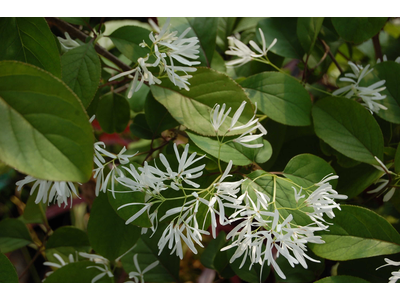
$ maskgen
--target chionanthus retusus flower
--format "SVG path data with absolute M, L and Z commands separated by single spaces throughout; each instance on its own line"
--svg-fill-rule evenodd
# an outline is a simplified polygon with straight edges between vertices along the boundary
M 257 104 L 255 104 L 255 109 L 253 117 L 245 124 L 241 125 L 235 126 L 243 112 L 245 106 L 247 102 L 243 101 L 231 119 L 230 125 L 227 132 L 230 132 L 247 129 L 247 131 L 242 134 L 238 137 L 232 141 L 240 144 L 245 147 L 250 148 L 258 148 L 263 147 L 262 143 L 255 144 L 250 142 L 254 141 L 263 136 L 267 134 L 266 129 L 261 125 L 256 117 L 257 109 Z M 214 106 L 210 113 L 210 121 L 217 136 L 220 128 L 225 121 L 231 111 L 230 107 L 225 113 L 226 105 L 225 103 L 221 105 L 219 104 L 214 105 Z M 261 133 L 259 134 L 253 134 L 258 128 Z
M 379 93 L 387 88 L 384 85 L 386 81 L 385 80 L 381 80 L 367 87 L 360 86 L 360 81 L 373 71 L 373 68 L 369 69 L 370 65 L 367 65 L 365 68 L 359 65 L 357 65 L 349 61 L 348 63 L 354 73 L 346 73 L 344 77 L 338 79 L 343 82 L 349 82 L 350 85 L 340 88 L 331 94 L 336 96 L 345 93 L 344 97 L 348 98 L 357 97 L 363 101 L 362 105 L 368 109 L 371 113 L 375 112 L 376 114 L 380 109 L 387 110 L 387 107 L 377 102 L 386 98 L 386 95 L 382 95 Z
M 276 37 L 268 47 L 266 47 L 266 42 L 264 34 L 260 27 L 258 29 L 261 37 L 262 43 L 262 50 L 252 39 L 249 43 L 251 46 L 257 53 L 253 51 L 245 44 L 235 37 L 227 37 L 230 44 L 229 49 L 225 53 L 228 55 L 236 56 L 239 58 L 226 62 L 226 66 L 235 66 L 239 67 L 256 58 L 267 56 L 268 51 L 276 44 L 277 40 Z
M 160 84 L 161 80 L 148 69 L 158 67 L 160 77 L 165 72 L 169 79 L 173 84 L 181 89 L 189 90 L 189 84 L 188 80 L 193 76 L 187 73 L 196 71 L 195 65 L 199 65 L 201 61 L 195 61 L 198 57 L 200 45 L 198 45 L 199 41 L 197 37 L 185 37 L 191 31 L 190 27 L 177 37 L 178 31 L 169 32 L 170 18 L 167 19 L 164 25 L 161 29 L 149 18 L 149 22 L 156 34 L 150 33 L 149 38 L 153 45 L 149 46 L 144 42 L 139 45 L 144 48 L 149 48 L 149 52 L 146 57 L 139 57 L 134 68 L 131 70 L 123 72 L 112 77 L 108 80 L 111 81 L 126 76 L 133 79 L 128 91 L 128 98 L 132 97 L 133 93 L 138 91 L 145 82 L 150 85 L 156 84 Z M 176 62 L 184 65 L 182 66 L 176 66 Z M 155 62 L 148 63 L 149 60 Z

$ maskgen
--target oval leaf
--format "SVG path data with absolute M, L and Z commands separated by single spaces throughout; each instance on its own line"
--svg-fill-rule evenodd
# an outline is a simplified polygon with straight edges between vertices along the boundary
M 125 221 L 116 214 L 108 201 L 106 194 L 101 193 L 95 200 L 92 209 L 88 224 L 88 234 L 90 243 L 94 250 L 111 261 L 122 255 L 134 245 L 140 236 L 140 228 L 130 224 L 125 226 Z
M 377 34 L 382 29 L 388 18 L 386 17 L 334 17 L 332 19 L 332 23 L 337 32 L 344 40 L 358 44 L 371 38 Z
M 302 85 L 293 78 L 287 75 L 275 72 L 264 72 L 250 77 L 243 81 L 241 83 L 252 102 L 256 102 L 259 109 L 270 118 L 275 121 L 286 125 L 299 126 L 307 126 L 311 124 L 311 111 L 312 103 L 309 95 Z
M 130 117 L 130 109 L 129 104 L 124 96 L 114 93 L 109 93 L 101 97 L 100 97 L 97 111 L 96 112 L 96 116 L 103 130 L 108 133 L 119 132 L 124 131 L 128 124 Z
M 317 156 L 310 154 L 301 154 L 294 157 L 289 161 L 284 170 L 283 175 L 301 186 L 308 187 L 313 185 L 321 181 L 321 179 L 330 174 L 335 174 L 335 170 L 323 159 Z M 334 189 L 336 185 L 336 181 L 330 181 Z
M 362 207 L 346 205 L 342 205 L 340 210 L 332 221 L 333 225 L 329 226 L 329 230 L 319 234 L 325 242 L 325 244 L 311 244 L 310 247 L 315 254 L 321 257 L 332 260 L 343 261 L 361 258 L 392 254 L 400 252 L 400 234 L 382 217 L 372 211 Z
M 233 107 L 230 116 L 233 116 L 234 112 L 238 109 L 243 101 L 250 102 L 243 90 L 239 85 L 227 76 L 214 70 L 199 67 L 190 80 L 190 91 L 180 90 L 167 80 L 163 80 L 162 86 L 151 85 L 151 91 L 155 99 L 167 108 L 170 114 L 181 124 L 185 126 L 189 129 L 199 134 L 211 136 L 215 136 L 215 132 L 210 121 L 210 113 L 215 104 L 222 104 L 226 103 L 227 107 Z M 253 117 L 253 110 L 248 103 L 245 107 L 241 116 L 235 126 L 246 124 Z M 220 135 L 224 134 L 230 126 L 231 118 L 228 116 L 222 125 L 219 130 Z M 237 131 L 233 134 L 238 134 L 242 132 Z M 232 136 L 232 133 L 227 134 Z
M 2 71 L 0 75 L 0 127 L 2 131 L 0 138 L 0 159 L 9 165 L 20 171 L 36 178 L 49 180 L 86 182 L 91 177 L 93 164 L 93 131 L 84 108 L 79 100 L 63 82 L 50 74 L 33 66 L 18 62 L 2 61 L 0 65 Z
M 150 42 L 149 35 L 150 31 L 144 28 L 135 26 L 125 26 L 116 30 L 109 36 L 112 41 L 119 51 L 132 61 L 136 62 L 139 57 L 146 57 L 149 50 L 138 45 L 144 41 L 149 45 L 151 45 L 151 40 Z
M 14 266 L 10 261 L 4 254 L 0 253 L 0 283 L 18 283 L 19 281 L 18 276 L 16 270 Z
M 32 64 L 45 70 L 60 78 L 61 76 L 61 65 L 58 48 L 54 37 L 44 18 L 30 18 L 23 17 L 19 18 L 0 18 L 0 39 L 2 42 L 2 46 L 0 49 L 0 60 L 16 60 Z
M 307 54 L 310 54 L 313 48 L 319 33 L 322 27 L 323 22 L 324 18 L 322 17 L 299 17 L 297 21 L 297 35 L 301 45 Z
M 17 219 L 5 219 L 0 222 L 0 252 L 7 253 L 16 250 L 25 246 L 33 242 L 27 228 L 23 222 Z
M 51 236 L 46 244 L 46 250 L 60 247 L 72 247 L 78 250 L 84 251 L 88 248 L 90 248 L 89 240 L 87 234 L 81 230 L 75 227 L 71 226 L 63 226 L 54 231 L 54 232 Z
M 297 22 L 297 18 L 291 18 L 275 17 L 261 20 L 257 25 L 258 28 L 261 28 L 264 34 L 267 45 L 269 45 L 276 38 L 278 42 L 268 51 L 270 51 L 278 55 L 285 57 L 303 59 L 304 51 L 298 39 L 296 34 Z M 259 34 L 258 29 L 257 29 L 256 34 L 258 38 L 258 41 L 261 41 Z
M 373 156 L 377 156 L 381 161 L 383 158 L 383 136 L 380 127 L 372 115 L 362 106 L 356 102 L 347 98 L 335 97 L 327 97 L 317 102 L 312 109 L 312 114 L 314 122 L 315 132 L 317 136 L 336 150 L 353 159 L 362 162 L 379 165 Z
M 101 69 L 101 63 L 92 43 L 89 43 L 73 49 L 64 54 L 61 59 L 62 67 L 62 79 L 75 93 L 81 100 L 85 108 L 87 108 L 92 100 L 97 90 L 100 81 Z

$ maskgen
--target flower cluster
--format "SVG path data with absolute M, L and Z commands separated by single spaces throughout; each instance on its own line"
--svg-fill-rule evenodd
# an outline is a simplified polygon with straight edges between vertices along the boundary
M 145 81 L 150 85 L 155 84 L 160 84 L 161 80 L 155 76 L 148 68 L 153 67 L 159 67 L 159 78 L 165 73 L 173 84 L 181 89 L 189 90 L 189 84 L 188 80 L 193 76 L 187 72 L 195 72 L 197 68 L 191 67 L 201 63 L 198 61 L 192 61 L 188 59 L 197 59 L 199 51 L 198 38 L 196 37 L 184 38 L 192 28 L 187 28 L 181 35 L 177 36 L 177 31 L 169 32 L 170 19 L 169 17 L 161 29 L 150 19 L 149 21 L 156 33 L 155 36 L 152 31 L 149 35 L 152 45 L 150 46 L 143 41 L 139 46 L 149 48 L 150 52 L 146 57 L 140 57 L 137 61 L 133 69 L 119 74 L 109 79 L 109 81 L 117 79 L 124 76 L 128 76 L 133 79 L 128 92 L 128 98 L 132 97 L 133 93 L 139 90 Z M 176 62 L 177 62 L 185 66 L 176 66 Z M 182 72 L 186 75 L 178 75 L 178 72 Z M 154 62 L 147 62 L 154 59 Z M 166 60 L 169 59 L 169 64 Z
M 250 61 L 258 58 L 265 57 L 270 49 L 276 44 L 277 40 L 276 37 L 267 48 L 265 38 L 263 31 L 259 27 L 259 31 L 262 41 L 262 50 L 252 39 L 249 43 L 256 52 L 252 51 L 248 46 L 235 37 L 227 37 L 230 44 L 229 49 L 225 53 L 228 55 L 237 56 L 238 58 L 227 62 L 226 65 L 229 66 L 236 66 L 238 67 L 243 65 Z
M 374 70 L 373 68 L 369 69 L 370 65 L 368 65 L 364 68 L 349 61 L 348 63 L 354 73 L 346 73 L 344 77 L 338 79 L 343 82 L 347 82 L 351 83 L 350 85 L 340 88 L 332 93 L 334 95 L 339 95 L 343 93 L 347 92 L 344 96 L 349 99 L 354 96 L 361 99 L 364 103 L 361 104 L 366 107 L 371 113 L 377 113 L 380 109 L 387 110 L 387 108 L 381 104 L 376 102 L 385 99 L 387 95 L 382 95 L 379 93 L 387 88 L 384 85 L 386 81 L 385 80 L 381 80 L 367 87 L 360 86 L 361 80 Z
M 60 43 L 62 51 L 64 52 L 68 52 L 68 51 L 80 46 L 80 44 L 71 38 L 68 32 L 63 33 L 65 34 L 66 39 L 60 38 L 62 37 L 57 37 Z
M 386 202 L 390 200 L 393 196 L 400 182 L 400 175 L 397 174 L 389 170 L 382 161 L 375 156 L 375 160 L 378 162 L 380 166 L 377 166 L 373 165 L 374 167 L 383 172 L 379 179 L 374 183 L 380 185 L 374 189 L 367 192 L 368 193 L 372 194 L 377 192 L 379 196 L 385 194 L 382 201 Z M 381 178 L 386 175 L 390 176 L 391 180 Z
M 157 266 L 159 263 L 159 261 L 158 260 L 154 262 L 149 265 L 142 271 L 139 265 L 138 260 L 138 254 L 135 254 L 133 257 L 133 261 L 137 271 L 135 273 L 134 271 L 129 273 L 129 278 L 134 280 L 135 283 L 145 283 L 144 278 L 144 274 L 146 273 Z

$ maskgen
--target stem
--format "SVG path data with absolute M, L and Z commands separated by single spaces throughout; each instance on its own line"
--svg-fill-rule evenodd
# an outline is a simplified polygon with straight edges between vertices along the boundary
M 68 32 L 72 38 L 77 38 L 84 42 L 86 41 L 87 37 L 90 37 L 74 27 L 68 23 L 64 21 L 54 17 L 47 17 L 45 18 L 48 23 L 50 27 L 54 26 L 61 30 L 60 31 L 64 32 Z M 97 53 L 101 55 L 109 60 L 119 67 L 124 71 L 132 70 L 131 69 L 131 68 L 105 49 L 99 45 L 95 44 L 94 46 Z
M 330 50 L 330 48 L 325 42 L 325 41 L 319 38 L 318 38 L 321 43 L 322 43 L 325 48 L 326 51 L 324 55 L 324 57 L 326 53 L 327 53 L 340 72 L 342 74 L 343 74 L 343 70 L 341 68 L 339 64 Z
M 382 62 L 383 58 L 380 42 L 379 39 L 379 33 L 377 33 L 372 39 L 373 44 L 375 52 L 375 59 L 377 59 L 379 58 Z

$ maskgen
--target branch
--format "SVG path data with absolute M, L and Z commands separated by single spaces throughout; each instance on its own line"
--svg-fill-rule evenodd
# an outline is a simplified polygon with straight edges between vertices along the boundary
M 62 32 L 68 32 L 72 38 L 77 38 L 84 42 L 86 41 L 89 36 L 74 27 L 68 23 L 60 19 L 53 17 L 45 17 L 46 21 L 48 22 L 49 26 L 54 26 L 58 28 Z M 95 44 L 95 48 L 96 52 L 109 60 L 119 67 L 125 72 L 132 69 L 127 65 L 121 61 L 115 56 L 99 45 Z
M 380 42 L 379 39 L 379 33 L 372 38 L 372 39 L 375 52 L 375 59 L 377 59 L 379 58 L 382 62 L 383 58 Z
M 343 74 L 343 70 L 341 68 L 339 64 L 336 60 L 334 56 L 330 50 L 330 48 L 325 42 L 325 41 L 319 38 L 318 38 L 320 42 L 324 45 L 325 49 L 329 56 L 332 60 L 336 66 L 339 70 L 341 74 Z

